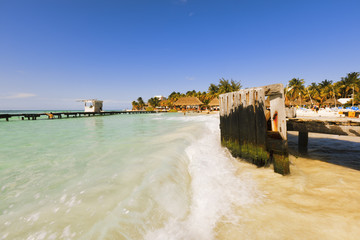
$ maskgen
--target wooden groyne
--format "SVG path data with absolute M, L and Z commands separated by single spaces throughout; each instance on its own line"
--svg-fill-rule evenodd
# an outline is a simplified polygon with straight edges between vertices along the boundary
M 283 84 L 275 84 L 262 87 L 246 89 L 234 92 L 223 94 L 219 96 L 220 106 L 220 123 L 221 139 L 222 145 L 228 148 L 234 157 L 239 157 L 259 166 L 266 166 L 273 163 L 275 172 L 285 175 L 290 173 L 287 145 L 287 130 Z M 264 103 L 268 98 L 269 106 Z
M 155 111 L 105 111 L 101 112 L 52 112 L 51 114 L 53 115 L 52 119 L 58 118 L 59 119 L 63 118 L 78 117 L 102 116 L 114 115 L 119 114 L 141 114 L 154 113 L 158 113 Z M 17 117 L 23 120 L 27 119 L 28 120 L 36 120 L 41 117 L 46 116 L 50 119 L 49 113 L 18 113 L 16 114 L 0 114 L 0 119 L 4 119 L 7 121 L 13 117 Z
M 310 132 L 328 134 L 341 135 L 356 136 L 360 137 L 360 120 L 345 118 L 325 118 L 319 119 L 308 117 L 307 118 L 303 117 L 304 118 L 289 118 L 287 121 L 287 129 L 290 131 L 299 131 L 298 140 L 298 151 L 302 154 L 306 154 L 308 149 L 308 133 Z

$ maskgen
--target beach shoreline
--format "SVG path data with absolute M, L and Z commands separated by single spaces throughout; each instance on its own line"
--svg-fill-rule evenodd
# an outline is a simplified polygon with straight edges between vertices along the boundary
M 241 218 L 237 224 L 220 224 L 217 228 L 219 239 L 237 239 L 241 236 L 246 239 L 357 239 L 360 234 L 360 227 L 357 223 L 360 219 L 360 214 L 358 210 L 360 206 L 360 171 L 352 168 L 324 161 L 320 154 L 314 156 L 314 149 L 305 157 L 300 155 L 294 145 L 290 144 L 291 175 L 283 176 L 272 172 L 272 168 L 259 168 L 238 159 L 234 159 L 233 163 L 236 167 L 238 175 L 250 174 L 256 182 L 259 191 L 265 194 L 261 203 L 255 203 L 251 206 L 235 208 Z M 326 137 L 342 142 L 341 147 L 353 144 L 360 144 L 360 137 L 340 136 L 311 133 L 309 138 L 314 140 Z M 341 159 L 347 158 L 352 154 L 349 153 Z M 294 132 L 289 134 L 296 136 Z M 290 142 L 295 141 L 291 137 Z

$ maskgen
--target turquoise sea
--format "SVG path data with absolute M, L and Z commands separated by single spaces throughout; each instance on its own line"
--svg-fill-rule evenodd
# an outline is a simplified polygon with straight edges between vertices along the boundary
M 216 226 L 222 223 L 227 224 L 239 222 L 239 215 L 233 211 L 235 206 L 245 206 L 261 200 L 263 194 L 257 190 L 255 182 L 248 174 L 238 177 L 233 162 L 227 151 L 220 146 L 219 119 L 218 115 L 207 115 L 187 116 L 176 113 L 172 114 L 115 115 L 111 116 L 28 121 L 12 119 L 8 122 L 0 121 L 0 239 L 173 239 L 217 239 Z

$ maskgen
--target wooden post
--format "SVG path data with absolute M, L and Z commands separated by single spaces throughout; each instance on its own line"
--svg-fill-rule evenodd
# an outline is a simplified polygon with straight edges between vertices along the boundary
M 274 164 L 274 171 L 281 174 L 285 175 L 290 174 L 288 153 L 287 138 L 286 111 L 285 113 L 285 99 L 282 84 L 277 84 L 282 86 L 280 86 L 278 92 L 271 91 L 271 95 L 269 95 L 270 103 L 271 124 L 273 132 L 278 133 L 281 137 L 276 137 L 271 140 L 275 142 L 269 150 L 272 155 L 272 159 Z M 268 138 L 268 143 L 270 140 Z
M 220 122 L 221 142 L 223 146 L 227 147 L 234 157 L 239 157 L 259 166 L 265 166 L 272 162 L 274 163 L 274 171 L 284 175 L 289 174 L 289 164 L 287 146 L 287 134 L 284 96 L 282 84 L 276 84 L 263 87 L 246 89 L 238 91 L 219 95 L 220 107 Z M 269 132 L 267 130 L 267 123 L 265 115 L 266 110 L 265 105 L 265 96 L 269 96 L 270 100 L 271 128 Z
M 308 149 L 308 132 L 302 131 L 300 131 L 298 137 L 298 149 L 299 153 L 304 154 L 306 154 Z

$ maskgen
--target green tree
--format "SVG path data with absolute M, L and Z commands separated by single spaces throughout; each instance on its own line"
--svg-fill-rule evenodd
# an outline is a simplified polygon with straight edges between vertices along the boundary
M 219 92 L 219 86 L 214 84 L 210 84 L 209 89 L 208 87 L 208 91 L 209 95 L 216 97 L 215 96 L 217 97 Z
M 237 82 L 232 79 L 231 78 L 231 83 L 232 91 L 239 91 L 240 90 L 242 86 L 240 82 Z
M 139 97 L 137 100 L 139 108 L 142 110 L 143 110 L 145 106 L 145 102 L 143 101 L 142 97 Z
M 132 110 L 139 110 L 139 103 L 135 101 L 133 101 L 132 104 Z
M 333 87 L 332 83 L 333 81 L 325 79 L 325 80 L 319 83 L 320 93 L 320 100 L 322 104 L 326 99 L 333 98 Z
M 221 78 L 219 81 L 219 86 L 218 84 L 219 91 L 218 91 L 220 94 L 230 92 L 236 91 L 240 90 L 241 86 L 241 83 L 239 82 L 237 82 L 231 79 L 231 81 L 227 80 L 228 79 Z
M 359 91 L 360 85 L 360 73 L 358 72 L 350 72 L 352 73 L 348 73 L 346 77 L 342 77 L 340 81 L 335 84 L 335 85 L 337 89 L 341 94 L 341 96 L 345 98 L 350 97 L 352 96 L 353 92 L 353 90 L 357 92 Z
M 189 97 L 196 96 L 197 92 L 194 90 L 190 91 L 188 91 L 186 92 L 186 96 L 191 96 Z
M 289 81 L 289 86 L 287 94 L 291 100 L 295 100 L 296 98 L 301 97 L 305 95 L 305 85 L 304 87 L 305 82 L 304 79 L 294 78 Z
M 156 97 L 152 97 L 154 98 L 150 98 L 148 101 L 148 105 L 149 103 L 153 108 L 154 106 L 154 108 L 159 106 L 160 104 L 160 99 Z
M 308 95 L 310 95 L 310 97 L 314 100 L 320 101 L 321 100 L 320 93 L 320 89 L 318 84 L 314 82 L 312 83 L 307 88 Z

